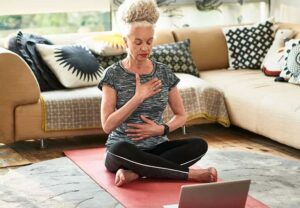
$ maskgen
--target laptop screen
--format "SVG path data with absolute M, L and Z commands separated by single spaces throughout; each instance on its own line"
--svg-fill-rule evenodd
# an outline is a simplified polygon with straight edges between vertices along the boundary
M 241 208 L 245 207 L 251 180 L 237 180 L 235 181 L 231 181 L 211 183 L 201 184 L 185 185 L 181 187 L 180 199 L 179 204 L 167 205 L 163 207 L 167 208 L 173 208 L 177 207 L 182 208 L 203 207 L 218 208 L 230 207 Z

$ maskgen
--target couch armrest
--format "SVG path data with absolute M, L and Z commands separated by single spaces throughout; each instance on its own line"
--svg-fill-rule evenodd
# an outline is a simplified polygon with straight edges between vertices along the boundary
M 40 89 L 38 84 L 33 73 L 25 61 L 21 57 L 14 53 L 5 49 L 0 47 L 0 143 L 4 143 L 6 144 L 15 142 L 15 134 L 14 111 L 17 106 L 22 105 L 28 104 L 37 103 L 40 97 Z

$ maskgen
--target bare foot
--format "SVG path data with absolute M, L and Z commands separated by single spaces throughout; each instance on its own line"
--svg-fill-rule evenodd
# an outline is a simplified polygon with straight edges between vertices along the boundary
M 189 169 L 188 179 L 194 181 L 205 183 L 214 182 L 216 182 L 218 178 L 217 174 L 217 170 L 215 168 L 211 167 L 210 168 L 204 169 Z
M 129 183 L 139 178 L 138 174 L 134 173 L 134 172 L 129 170 L 119 169 L 116 173 L 115 178 L 115 182 L 116 186 L 121 186 L 125 184 Z
M 218 179 L 218 175 L 217 170 L 213 167 L 212 167 L 208 168 L 208 169 L 211 174 L 211 182 L 216 182 Z

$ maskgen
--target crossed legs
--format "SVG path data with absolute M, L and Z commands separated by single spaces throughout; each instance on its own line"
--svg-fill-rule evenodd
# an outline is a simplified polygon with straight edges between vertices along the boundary
M 203 140 L 199 138 L 195 138 L 193 139 L 189 139 L 172 141 L 168 141 L 160 144 L 150 150 L 144 151 L 139 149 L 133 144 L 126 142 L 119 142 L 113 145 L 108 149 L 105 164 L 107 169 L 112 172 L 116 173 L 115 181 L 117 186 L 120 186 L 135 180 L 140 177 L 186 180 L 192 180 L 200 182 L 212 182 L 217 180 L 217 173 L 214 168 L 202 169 L 194 169 L 188 168 L 192 165 L 202 158 L 202 157 L 207 151 L 207 143 Z

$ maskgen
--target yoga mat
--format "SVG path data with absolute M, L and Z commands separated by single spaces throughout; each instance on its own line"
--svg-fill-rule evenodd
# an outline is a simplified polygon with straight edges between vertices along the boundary
M 97 183 L 119 201 L 123 206 L 131 208 L 149 207 L 154 208 L 163 207 L 163 205 L 171 204 L 175 204 L 179 202 L 180 189 L 182 185 L 193 184 L 192 182 L 168 180 L 140 179 L 121 187 L 114 186 L 114 174 L 106 170 L 103 159 L 105 148 L 94 148 L 92 149 L 70 150 L 64 152 L 66 156 L 76 164 Z M 246 204 L 246 208 L 264 208 L 268 207 L 252 197 L 248 195 Z

